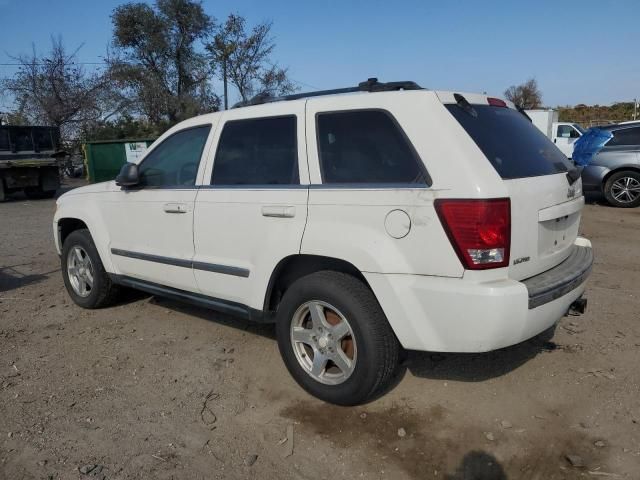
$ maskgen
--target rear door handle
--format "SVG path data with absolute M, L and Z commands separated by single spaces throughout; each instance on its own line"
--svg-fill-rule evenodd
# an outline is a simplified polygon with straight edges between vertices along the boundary
M 287 205 L 274 205 L 272 206 L 263 206 L 261 210 L 263 216 L 268 217 L 287 218 L 291 218 L 295 217 L 296 211 L 295 206 Z
M 187 213 L 187 205 L 182 203 L 167 203 L 165 204 L 164 204 L 163 208 L 166 213 Z

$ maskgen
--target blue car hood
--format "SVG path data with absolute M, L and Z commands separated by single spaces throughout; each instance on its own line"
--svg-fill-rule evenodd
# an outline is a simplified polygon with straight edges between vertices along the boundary
M 574 163 L 578 166 L 585 166 L 589 164 L 593 158 L 613 136 L 613 135 L 610 131 L 601 129 L 596 127 L 592 127 L 575 142 L 572 157 Z

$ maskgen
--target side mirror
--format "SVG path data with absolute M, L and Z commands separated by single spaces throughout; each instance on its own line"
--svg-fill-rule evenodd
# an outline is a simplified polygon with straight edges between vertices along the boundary
M 123 187 L 127 187 L 134 186 L 138 184 L 140 180 L 138 170 L 138 165 L 134 163 L 125 163 L 122 167 L 118 175 L 115 180 L 116 184 Z

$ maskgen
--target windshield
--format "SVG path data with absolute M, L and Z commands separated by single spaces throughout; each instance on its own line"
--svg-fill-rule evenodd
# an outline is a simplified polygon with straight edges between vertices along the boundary
M 456 104 L 447 104 L 446 107 L 479 147 L 500 176 L 504 179 L 511 179 L 547 175 L 567 172 L 573 168 L 564 154 L 522 114 L 515 109 L 486 105 L 472 105 L 472 110 L 462 108 Z
M 573 124 L 574 128 L 575 128 L 582 134 L 584 134 L 586 130 L 579 125 L 577 124 Z

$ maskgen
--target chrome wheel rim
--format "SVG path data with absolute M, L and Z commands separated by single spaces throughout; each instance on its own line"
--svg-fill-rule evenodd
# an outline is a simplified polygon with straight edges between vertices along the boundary
M 94 282 L 94 272 L 92 263 L 86 251 L 81 246 L 74 246 L 69 251 L 67 259 L 67 273 L 69 281 L 74 292 L 81 297 L 85 297 L 89 296 L 92 290 Z
M 633 177 L 623 177 L 613 182 L 611 189 L 611 194 L 615 200 L 621 203 L 632 203 L 640 197 L 640 181 Z
M 314 300 L 305 303 L 298 308 L 291 323 L 291 342 L 297 361 L 307 374 L 317 381 L 327 385 L 339 385 L 348 379 L 354 371 L 357 360 L 357 347 L 354 333 L 349 323 L 343 314 L 335 307 L 325 302 Z

